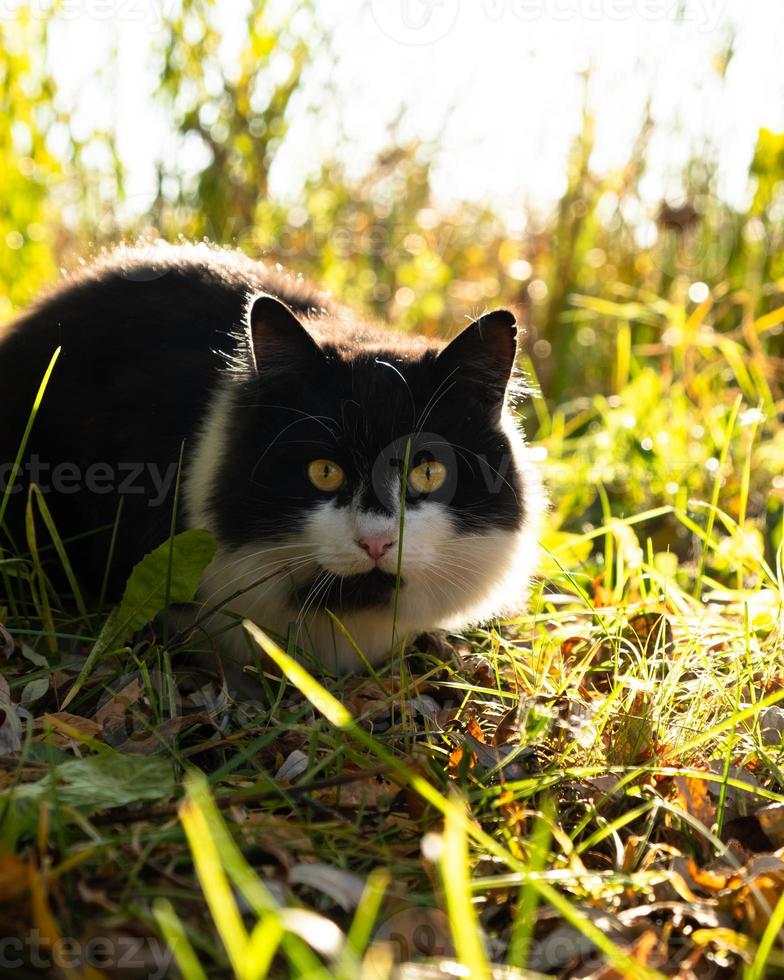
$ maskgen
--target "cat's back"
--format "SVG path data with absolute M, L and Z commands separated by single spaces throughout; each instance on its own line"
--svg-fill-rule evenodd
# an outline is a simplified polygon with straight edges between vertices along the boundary
M 121 411 L 142 418 L 188 393 L 196 413 L 217 373 L 234 354 L 242 336 L 248 298 L 257 292 L 272 292 L 300 313 L 310 312 L 328 302 L 300 279 L 255 262 L 241 253 L 200 244 L 175 246 L 159 244 L 117 248 L 82 268 L 45 293 L 18 318 L 0 329 L 0 376 L 5 404 L 12 406 L 0 443 L 21 438 L 22 425 L 51 357 L 58 347 L 61 352 L 45 400 L 71 426 L 71 406 L 90 416 L 90 406 L 103 406 L 103 415 L 110 423 Z
M 185 443 L 186 457 L 221 376 L 243 342 L 248 300 L 255 294 L 268 291 L 282 299 L 298 313 L 312 315 L 328 302 L 300 279 L 253 261 L 241 253 L 207 246 L 155 244 L 114 249 L 76 271 L 47 292 L 15 320 L 0 329 L 0 394 L 3 404 L 0 431 L 0 495 L 18 449 L 41 381 L 56 349 L 61 349 L 34 424 L 12 506 L 5 517 L 18 536 L 23 536 L 22 485 L 54 483 L 50 476 L 57 466 L 82 475 L 99 467 L 112 474 L 114 487 L 123 473 L 144 464 L 136 496 L 126 495 L 126 516 L 139 504 L 140 524 L 151 523 L 152 511 L 142 510 L 141 500 L 155 493 L 148 474 L 169 469 Z M 114 496 L 61 491 L 56 497 L 65 532 L 81 532 L 89 519 L 104 524 L 113 520 Z M 169 512 L 170 502 L 156 509 Z
M 126 353 L 135 347 L 167 350 L 181 344 L 183 349 L 229 348 L 226 337 L 241 328 L 248 297 L 256 292 L 271 292 L 301 314 L 324 306 L 328 301 L 301 279 L 252 260 L 242 253 L 200 244 L 174 245 L 158 243 L 144 246 L 119 247 L 84 265 L 41 295 L 21 316 L 0 328 L 0 356 L 7 358 L 18 350 L 30 351 L 40 345 L 84 351 L 94 347 Z

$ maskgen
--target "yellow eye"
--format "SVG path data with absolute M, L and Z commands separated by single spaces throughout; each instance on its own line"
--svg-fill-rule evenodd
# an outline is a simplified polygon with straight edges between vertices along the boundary
M 438 461 L 427 461 L 411 469 L 408 478 L 408 485 L 419 493 L 431 493 L 439 489 L 444 484 L 447 474 L 446 466 Z
M 335 462 L 325 459 L 317 459 L 310 463 L 307 470 L 309 479 L 316 488 L 325 492 L 335 492 L 343 485 L 345 478 L 344 470 Z

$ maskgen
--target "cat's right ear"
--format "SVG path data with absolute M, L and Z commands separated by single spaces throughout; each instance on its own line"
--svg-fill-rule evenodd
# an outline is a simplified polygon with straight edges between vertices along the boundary
M 248 316 L 253 355 L 256 367 L 259 373 L 280 368 L 296 371 L 310 372 L 325 365 L 324 354 L 309 333 L 285 303 L 270 295 L 262 294 L 253 299 Z
M 517 352 L 517 338 L 516 319 L 511 311 L 500 309 L 483 315 L 457 335 L 439 354 L 435 363 L 440 367 L 444 377 L 458 376 L 471 386 L 480 398 L 499 411 L 502 406 Z

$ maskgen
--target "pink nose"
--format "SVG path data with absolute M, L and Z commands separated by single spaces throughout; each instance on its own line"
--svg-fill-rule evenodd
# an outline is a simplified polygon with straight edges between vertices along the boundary
M 365 551 L 373 560 L 378 561 L 395 543 L 395 539 L 387 535 L 364 535 L 356 540 L 357 545 Z

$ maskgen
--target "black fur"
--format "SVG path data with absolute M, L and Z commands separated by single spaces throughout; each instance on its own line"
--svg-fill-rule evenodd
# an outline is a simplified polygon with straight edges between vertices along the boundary
M 321 603 L 328 608 L 335 608 L 347 611 L 387 605 L 393 598 L 397 583 L 397 576 L 375 569 L 367 573 L 348 576 L 335 577 L 324 591 L 320 592 Z M 305 603 L 309 594 L 317 585 L 324 571 L 319 569 L 304 586 L 299 586 L 296 598 L 300 605 Z M 401 577 L 401 585 L 406 581 Z
M 379 330 L 337 307 L 300 280 L 275 272 L 236 253 L 195 246 L 158 246 L 116 251 L 50 293 L 0 334 L 0 497 L 42 376 L 57 345 L 62 349 L 36 422 L 0 541 L 26 551 L 23 516 L 27 485 L 37 477 L 77 571 L 88 588 L 98 589 L 106 566 L 112 525 L 123 500 L 110 588 L 120 590 L 133 564 L 167 536 L 172 516 L 174 481 L 162 488 L 160 477 L 173 474 L 183 444 L 186 467 L 196 442 L 195 435 L 221 377 L 236 385 L 239 400 L 225 434 L 224 458 L 210 503 L 221 539 L 236 546 L 296 527 L 304 512 L 323 496 L 307 479 L 307 462 L 325 456 L 342 464 L 349 478 L 337 499 L 348 499 L 360 481 L 367 483 L 363 503 L 381 511 L 393 509 L 384 477 L 390 467 L 401 467 L 409 436 L 412 463 L 445 456 L 452 464 L 446 485 L 433 496 L 449 504 L 455 523 L 464 529 L 519 528 L 524 516 L 521 484 L 499 416 L 515 350 L 513 318 L 507 313 L 489 314 L 441 353 L 443 344 Z M 350 586 L 360 605 L 366 589 L 388 591 L 388 581 Z M 407 506 L 418 507 L 418 496 L 411 490 Z

